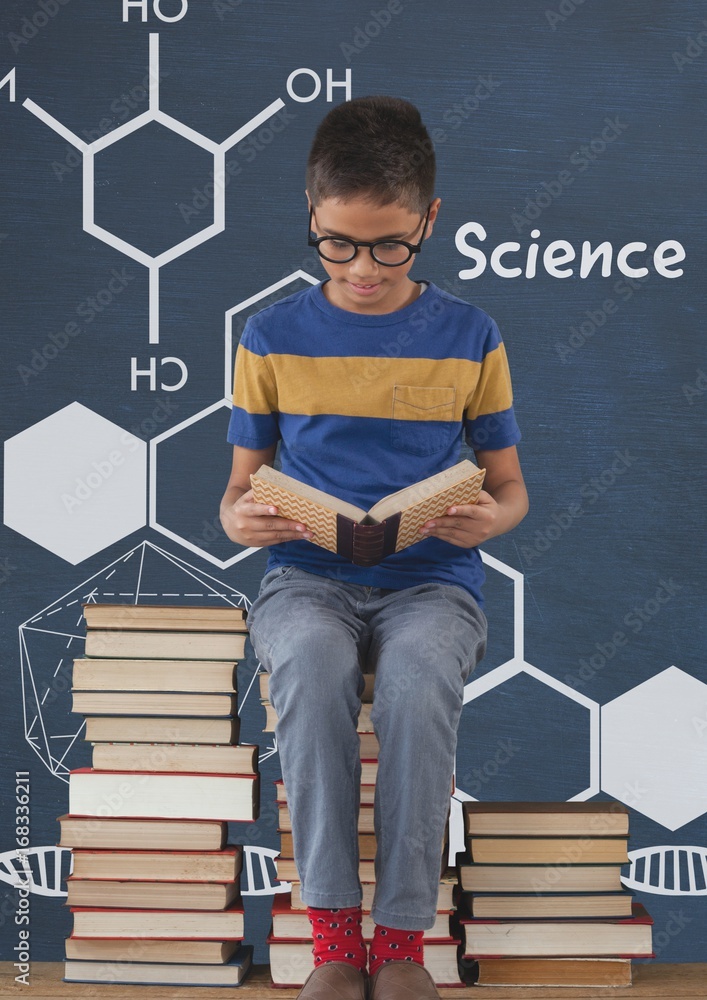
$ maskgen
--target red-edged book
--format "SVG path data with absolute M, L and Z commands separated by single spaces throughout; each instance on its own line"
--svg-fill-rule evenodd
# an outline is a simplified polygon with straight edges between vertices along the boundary
M 72 937 L 76 939 L 86 938 L 97 939 L 124 939 L 133 940 L 139 938 L 178 940 L 242 940 L 244 936 L 244 910 L 239 897 L 234 904 L 223 910 L 123 909 L 110 909 L 94 907 L 70 907 L 74 923 Z
M 161 909 L 214 911 L 226 909 L 240 900 L 239 882 L 233 880 L 225 882 L 151 881 L 91 879 L 77 878 L 72 875 L 67 878 L 67 904 L 71 907 L 93 907 L 125 909 Z
M 465 958 L 479 959 L 512 956 L 562 957 L 609 956 L 628 958 L 653 958 L 652 941 L 652 919 L 641 903 L 634 902 L 630 918 L 565 918 L 557 920 L 530 918 L 507 920 L 471 917 L 463 911 L 458 912 L 456 918 L 460 925 Z
M 242 867 L 242 846 L 231 845 L 221 850 L 188 851 L 180 850 L 106 850 L 74 849 L 72 877 L 82 879 L 148 881 L 224 882 L 238 878 Z
M 81 768 L 70 772 L 69 791 L 69 812 L 75 816 L 110 816 L 116 818 L 152 818 L 205 819 L 240 822 L 253 822 L 259 817 L 259 775 L 122 771 L 99 771 L 89 768 Z
M 284 940 L 276 937 L 271 932 L 266 942 L 269 946 L 271 979 L 273 987 L 282 988 L 300 988 L 314 967 L 311 938 L 289 939 Z M 436 985 L 449 988 L 464 986 L 459 974 L 458 962 L 460 955 L 460 942 L 457 938 L 424 939 L 424 964 Z
M 68 848 L 125 851 L 132 849 L 150 849 L 156 851 L 216 851 L 225 848 L 228 828 L 226 822 L 198 820 L 182 821 L 171 819 L 117 819 L 110 817 L 78 817 L 67 814 L 58 817 L 61 828 L 60 846 Z

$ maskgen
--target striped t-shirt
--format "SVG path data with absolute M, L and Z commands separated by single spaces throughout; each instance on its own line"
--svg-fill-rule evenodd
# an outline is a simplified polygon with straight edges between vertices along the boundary
M 380 315 L 361 314 L 339 308 L 325 298 L 321 284 L 302 290 L 262 310 L 247 321 L 236 355 L 233 406 L 227 441 L 246 448 L 260 449 L 280 441 L 281 471 L 366 510 L 383 497 L 459 462 L 463 437 L 474 450 L 506 448 L 521 440 L 512 405 L 512 389 L 504 345 L 495 323 L 486 313 L 429 283 L 423 294 L 403 309 Z M 423 537 L 421 541 L 371 567 L 361 567 L 304 539 L 270 546 L 267 568 L 293 564 L 313 573 L 368 586 L 399 589 L 433 581 L 464 587 L 482 604 L 483 567 L 477 548 L 465 549 L 437 538 Z

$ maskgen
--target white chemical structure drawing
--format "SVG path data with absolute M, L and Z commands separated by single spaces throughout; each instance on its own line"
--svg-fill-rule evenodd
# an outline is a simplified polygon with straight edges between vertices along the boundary
M 242 592 L 171 553 L 149 542 L 142 542 L 124 553 L 87 579 L 37 612 L 19 626 L 20 658 L 25 739 L 36 755 L 55 777 L 67 784 L 72 766 L 71 758 L 86 723 L 66 712 L 74 658 L 84 655 L 86 625 L 82 609 L 83 603 L 117 602 L 135 604 L 156 600 L 174 603 L 201 603 L 210 605 L 249 608 L 250 602 Z M 239 713 L 250 691 L 250 685 L 240 699 Z
M 285 106 L 285 102 L 280 98 L 274 100 L 222 142 L 213 141 L 160 110 L 159 35 L 152 32 L 149 37 L 149 109 L 131 120 L 91 142 L 84 141 L 29 98 L 24 101 L 23 106 L 78 150 L 83 156 L 83 230 L 149 269 L 149 344 L 159 344 L 160 269 L 165 265 L 184 255 L 225 230 L 226 153 Z M 159 124 L 210 153 L 214 159 L 213 186 L 213 223 L 170 248 L 156 255 L 149 254 L 98 225 L 95 220 L 95 158 L 98 153 L 152 122 Z M 14 76 L 10 82 L 14 85 Z

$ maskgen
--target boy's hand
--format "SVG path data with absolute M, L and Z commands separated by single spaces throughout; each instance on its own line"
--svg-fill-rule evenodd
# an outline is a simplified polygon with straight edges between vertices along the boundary
M 253 492 L 249 490 L 241 495 L 228 512 L 228 536 L 240 544 L 250 547 L 262 547 L 299 539 L 311 539 L 314 535 L 303 523 L 277 516 L 277 507 L 256 503 L 253 499 Z
M 437 537 L 459 547 L 470 548 L 481 544 L 499 532 L 495 528 L 499 527 L 502 509 L 490 493 L 481 489 L 476 504 L 456 505 L 448 508 L 447 514 L 426 522 L 420 529 L 421 535 Z

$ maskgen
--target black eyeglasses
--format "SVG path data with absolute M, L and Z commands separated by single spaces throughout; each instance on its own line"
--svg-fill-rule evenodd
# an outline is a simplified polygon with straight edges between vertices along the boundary
M 413 254 L 421 252 L 431 208 L 431 202 L 424 220 L 424 226 L 419 243 L 413 244 L 400 240 L 355 241 L 345 237 L 312 237 L 312 220 L 314 208 L 310 208 L 308 230 L 308 245 L 315 247 L 322 258 L 333 263 L 345 263 L 354 259 L 360 247 L 368 247 L 374 260 L 381 265 L 391 267 L 399 266 L 408 262 Z

